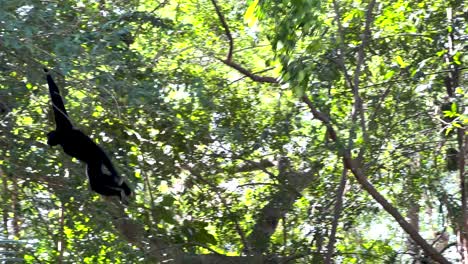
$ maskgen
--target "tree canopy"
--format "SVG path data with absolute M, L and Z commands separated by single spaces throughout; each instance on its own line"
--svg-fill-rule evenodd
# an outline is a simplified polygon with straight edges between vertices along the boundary
M 1 1 L 0 20 L 0 164 L 2 230 L 0 259 L 28 263 L 452 263 L 468 261 L 468 88 L 468 3 L 464 1 L 407 1 L 228 0 L 130 1 L 90 0 Z M 119 172 L 130 182 L 135 193 L 128 207 L 90 191 L 83 164 L 65 154 L 61 148 L 46 146 L 46 134 L 55 128 L 43 67 L 49 68 L 62 92 L 70 119 L 109 153 Z

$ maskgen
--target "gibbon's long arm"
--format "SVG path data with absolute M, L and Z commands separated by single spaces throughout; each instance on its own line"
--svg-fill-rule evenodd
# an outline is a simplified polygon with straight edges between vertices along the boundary
M 123 178 L 118 174 L 111 161 L 107 155 L 103 155 L 102 160 L 102 165 L 106 167 L 109 170 L 110 174 L 113 178 L 116 184 L 122 184 L 123 180 Z
M 56 130 L 68 130 L 73 128 L 73 126 L 68 115 L 58 88 L 47 68 L 44 68 L 46 75 L 48 85 L 53 108 L 54 116 L 56 124 Z

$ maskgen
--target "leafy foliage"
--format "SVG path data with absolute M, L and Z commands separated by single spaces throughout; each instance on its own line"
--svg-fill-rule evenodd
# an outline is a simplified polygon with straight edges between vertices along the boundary
M 26 263 L 156 263 L 172 259 L 178 263 L 209 263 L 218 257 L 228 263 L 259 263 L 252 255 L 265 254 L 265 263 L 273 259 L 301 263 L 327 262 L 328 252 L 338 263 L 398 263 L 423 259 L 426 253 L 412 246 L 413 241 L 402 233 L 398 220 L 386 213 L 342 161 L 348 153 L 375 189 L 396 207 L 426 240 L 452 262 L 461 258 L 451 244 L 462 227 L 464 200 L 459 187 L 466 165 L 462 146 L 467 146 L 467 81 L 466 62 L 467 38 L 466 3 L 462 1 L 410 1 L 376 2 L 298 0 L 294 1 L 133 1 L 3 1 L 0 11 L 0 145 L 0 173 L 3 203 L 3 237 L 22 243 L 5 246 Z M 119 170 L 133 185 L 136 194 L 129 208 L 124 208 L 89 191 L 82 164 L 66 156 L 61 149 L 47 147 L 45 135 L 54 126 L 42 69 L 43 65 L 51 69 L 64 95 L 71 119 L 112 156 Z M 441 234 L 449 234 L 445 249 L 442 245 Z

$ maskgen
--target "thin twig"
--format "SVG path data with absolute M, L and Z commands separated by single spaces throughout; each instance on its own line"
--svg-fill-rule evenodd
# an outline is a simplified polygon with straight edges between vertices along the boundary
M 359 48 L 358 53 L 358 58 L 357 63 L 354 74 L 353 89 L 354 100 L 355 105 L 354 110 L 359 114 L 360 120 L 360 124 L 363 136 L 364 142 L 368 142 L 368 137 L 366 129 L 366 124 L 363 106 L 363 102 L 360 96 L 359 91 L 360 81 L 361 69 L 364 63 L 365 55 L 365 50 L 368 44 L 371 33 L 370 27 L 373 22 L 373 9 L 375 5 L 376 1 L 372 0 L 369 4 L 367 10 L 365 25 L 365 29 L 362 35 L 362 42 Z M 364 148 L 361 148 L 361 151 L 359 153 L 359 158 L 363 159 L 361 158 L 364 154 Z

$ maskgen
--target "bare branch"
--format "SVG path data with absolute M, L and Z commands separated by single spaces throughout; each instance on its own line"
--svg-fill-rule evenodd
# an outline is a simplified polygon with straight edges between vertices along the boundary
M 227 38 L 229 42 L 229 50 L 226 59 L 221 59 L 217 58 L 226 65 L 236 70 L 245 75 L 254 81 L 262 83 L 275 83 L 275 84 L 279 83 L 277 79 L 272 77 L 265 77 L 257 75 L 246 69 L 232 60 L 234 48 L 234 41 L 230 30 L 225 18 L 220 9 L 220 8 L 215 0 L 211 0 L 216 12 L 219 19 L 224 29 Z
M 368 180 L 355 160 L 351 158 L 351 153 L 347 150 L 343 158 L 347 168 L 349 168 L 352 172 L 355 177 L 364 189 L 392 216 L 403 229 L 425 252 L 432 259 L 441 263 L 446 264 L 451 263 L 443 256 L 422 237 L 417 231 L 400 213 L 395 207 L 386 200 Z
M 338 61 L 339 66 L 342 68 L 345 79 L 346 82 L 351 89 L 352 89 L 353 84 L 347 70 L 345 63 L 344 64 L 345 45 L 344 46 L 345 36 L 344 29 L 341 22 L 339 6 L 337 2 L 337 0 L 333 0 L 333 4 L 335 15 L 335 20 L 337 24 L 338 28 L 338 31 L 340 38 L 339 46 Z
M 306 95 L 302 95 L 302 99 L 307 105 L 311 111 L 315 118 L 316 118 L 322 122 L 327 128 L 328 138 L 335 142 L 337 141 L 337 136 L 336 132 L 333 127 L 330 119 L 325 113 L 318 111 L 310 100 Z
M 269 83 L 278 84 L 279 82 L 276 78 L 265 76 L 259 76 L 244 68 L 240 65 L 232 61 L 228 60 L 218 59 L 221 61 L 226 65 L 236 70 L 250 78 L 252 80 L 256 82 L 265 83 Z
M 368 141 L 368 136 L 366 130 L 366 125 L 364 112 L 362 99 L 360 96 L 359 91 L 360 81 L 361 69 L 364 63 L 365 54 L 364 51 L 368 44 L 371 33 L 370 27 L 373 21 L 374 16 L 372 12 L 376 2 L 376 0 L 372 0 L 369 4 L 367 9 L 365 27 L 364 31 L 362 35 L 362 42 L 359 48 L 358 53 L 358 58 L 357 63 L 354 74 L 353 89 L 354 100 L 355 105 L 354 109 L 359 115 L 361 128 L 363 135 L 365 143 Z M 364 152 L 362 148 L 358 157 L 362 158 Z M 353 119 L 357 119 L 354 116 Z
M 228 25 L 225 18 L 220 9 L 216 1 L 217 0 L 211 0 L 212 3 L 215 8 L 216 12 L 221 23 L 225 31 L 226 37 L 228 38 L 229 42 L 229 49 L 227 57 L 227 60 L 230 61 L 232 60 L 232 56 L 234 47 L 234 43 L 233 38 Z

